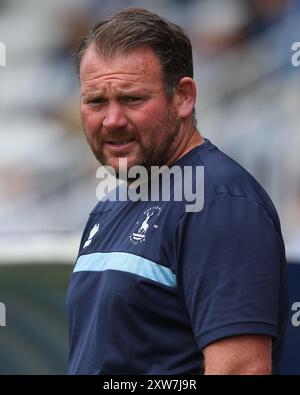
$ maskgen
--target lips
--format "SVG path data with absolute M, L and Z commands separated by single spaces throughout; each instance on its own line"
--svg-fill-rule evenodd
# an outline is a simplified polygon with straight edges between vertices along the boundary
M 107 141 L 106 143 L 114 145 L 125 145 L 135 140 L 132 139 L 130 140 L 125 140 L 111 141 Z
M 111 150 L 114 151 L 124 151 L 129 149 L 134 145 L 135 141 L 134 139 L 123 139 L 125 140 L 119 139 L 121 140 L 116 140 L 106 141 L 105 145 Z

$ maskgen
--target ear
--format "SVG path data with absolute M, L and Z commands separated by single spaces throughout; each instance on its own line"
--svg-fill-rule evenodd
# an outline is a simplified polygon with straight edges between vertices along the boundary
M 177 86 L 173 97 L 175 106 L 178 114 L 180 118 L 185 118 L 189 117 L 192 113 L 195 105 L 196 97 L 196 87 L 195 83 L 193 79 L 189 77 L 183 77 L 179 82 Z

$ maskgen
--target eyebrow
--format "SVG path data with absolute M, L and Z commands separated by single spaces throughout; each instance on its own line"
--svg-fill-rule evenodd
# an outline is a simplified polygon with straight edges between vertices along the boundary
M 149 91 L 148 89 L 142 88 L 135 88 L 123 89 L 121 88 L 117 90 L 116 95 L 118 97 L 123 97 L 132 95 L 143 96 L 148 96 L 150 92 Z M 99 91 L 91 92 L 82 92 L 81 96 L 85 98 L 85 100 L 91 100 L 97 98 L 105 98 L 106 96 L 105 89 L 104 91 L 100 90 Z
M 123 82 L 116 87 L 116 93 L 123 95 L 135 93 L 138 94 L 146 94 L 150 91 L 154 84 L 148 81 L 145 87 L 145 81 L 121 81 Z M 86 84 L 85 88 L 81 92 L 83 96 L 91 95 L 95 95 L 100 96 L 105 95 L 106 90 L 111 88 L 111 81 L 107 87 L 105 83 L 103 86 L 104 81 L 99 85 L 93 81 L 91 81 Z

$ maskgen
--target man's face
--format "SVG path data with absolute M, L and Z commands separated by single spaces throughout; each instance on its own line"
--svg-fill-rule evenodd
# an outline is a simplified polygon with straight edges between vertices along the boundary
M 116 55 L 109 59 L 102 59 L 91 45 L 87 50 L 82 60 L 80 75 L 82 97 L 81 112 L 82 123 L 89 144 L 95 156 L 102 164 L 110 166 L 118 173 L 119 158 L 127 158 L 128 168 L 137 165 L 144 165 L 148 170 L 152 164 L 160 166 L 166 164 L 173 158 L 181 139 L 181 122 L 174 105 L 173 98 L 167 98 L 160 64 L 158 58 L 150 48 L 140 48 L 127 55 Z

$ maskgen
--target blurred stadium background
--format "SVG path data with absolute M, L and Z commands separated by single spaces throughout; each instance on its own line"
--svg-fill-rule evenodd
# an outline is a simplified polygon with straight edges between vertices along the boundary
M 146 7 L 163 15 L 184 27 L 192 39 L 194 51 L 195 77 L 198 87 L 197 117 L 199 128 L 205 136 L 246 167 L 262 184 L 271 196 L 279 212 L 289 260 L 294 270 L 300 262 L 300 69 L 291 64 L 293 42 L 300 41 L 300 0 L 112 0 L 108 2 L 99 0 L 0 0 L 0 41 L 6 45 L 6 67 L 0 67 L 0 299 L 6 306 L 6 326 L 0 327 L 0 374 L 65 374 L 67 361 L 67 320 L 65 306 L 65 297 L 82 230 L 89 212 L 96 202 L 96 175 L 97 164 L 85 142 L 79 120 L 79 89 L 71 55 L 81 34 L 99 18 L 115 10 L 130 6 Z M 300 363 L 296 366 L 290 351 L 285 351 L 283 373 L 300 373 Z M 290 335 L 299 337 L 300 328 L 289 326 Z M 300 355 L 299 343 L 290 347 Z M 300 301 L 300 291 L 292 297 Z M 295 271 L 291 275 L 295 282 Z

